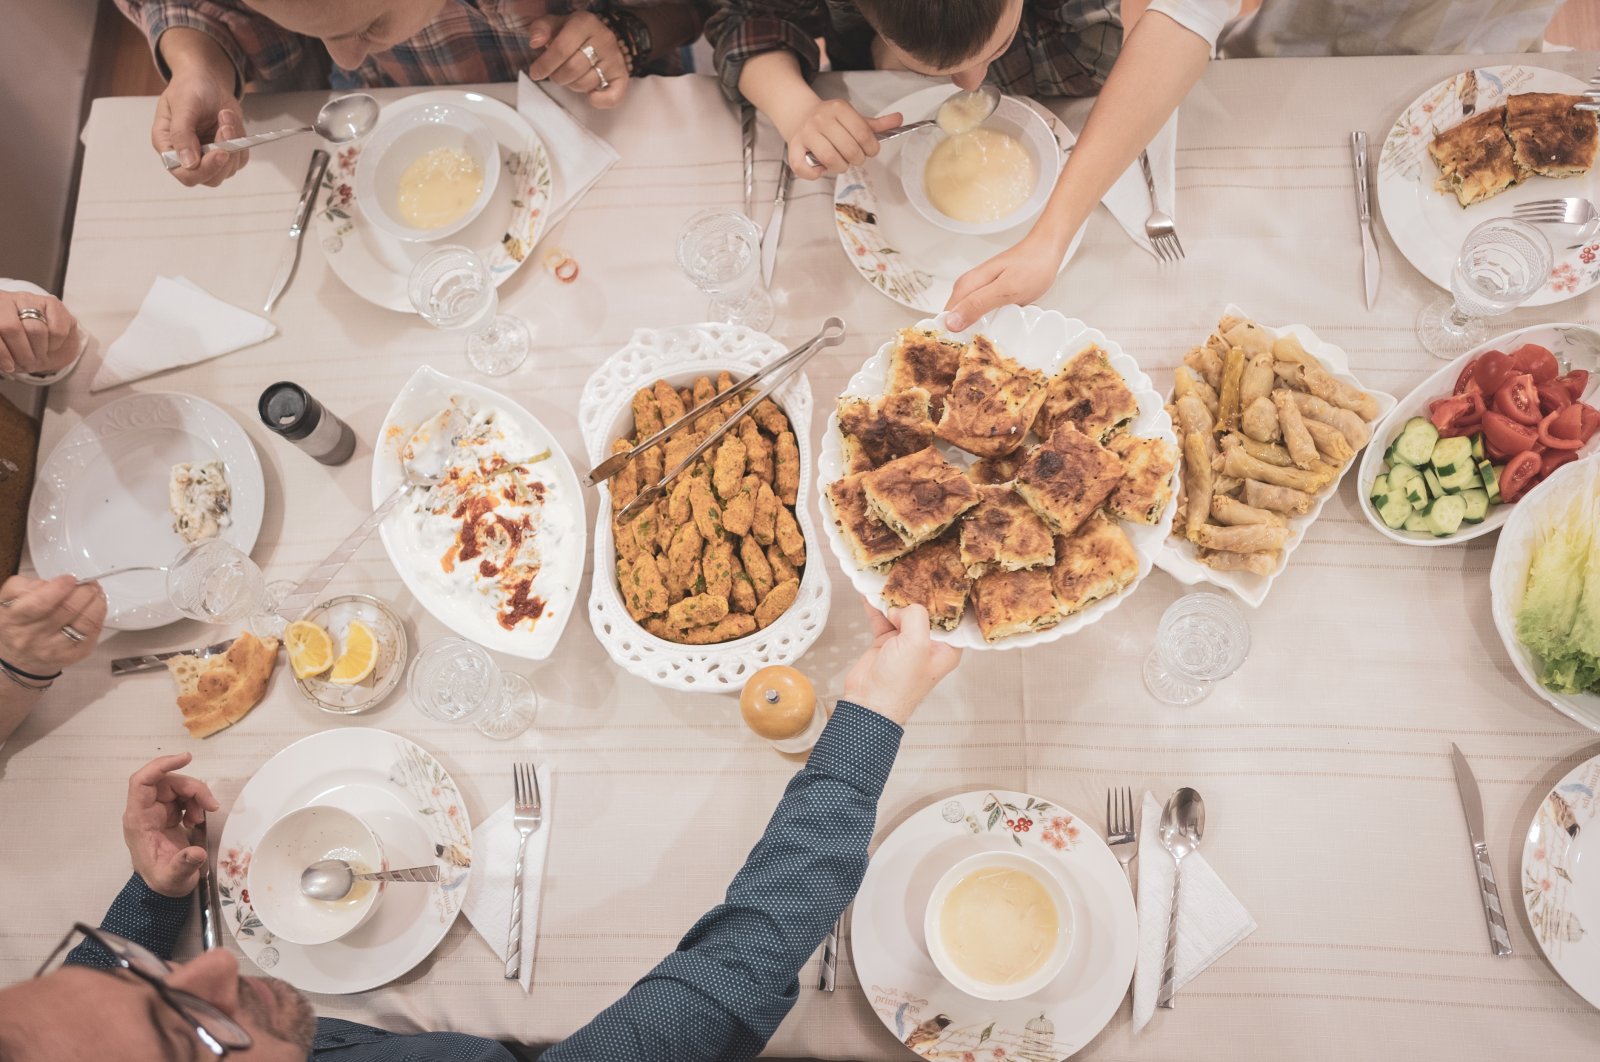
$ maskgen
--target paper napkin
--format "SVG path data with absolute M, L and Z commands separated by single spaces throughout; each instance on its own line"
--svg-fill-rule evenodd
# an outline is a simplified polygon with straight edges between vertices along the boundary
M 1257 928 L 1256 923 L 1206 862 L 1201 850 L 1183 858 L 1174 984 L 1180 989 Z M 1154 1015 L 1163 968 L 1175 866 L 1173 858 L 1160 842 L 1159 833 L 1162 805 L 1147 791 L 1143 797 L 1138 856 L 1139 949 L 1134 980 L 1133 1018 L 1135 1031 L 1141 1030 Z
M 553 226 L 563 219 L 573 206 L 620 158 L 611 145 L 579 123 L 541 87 L 522 74 L 518 79 L 517 109 L 530 123 L 543 141 L 550 157 L 553 178 L 552 205 L 548 213 L 549 226 Z
M 515 860 L 519 836 L 513 824 L 513 801 L 508 802 L 473 829 L 473 869 L 462 911 L 504 964 L 507 957 Z M 553 770 L 547 763 L 536 770 L 544 812 L 541 828 L 530 836 L 526 848 L 523 881 L 523 902 L 520 983 L 525 992 L 530 990 L 539 921 L 544 869 L 552 823 L 553 793 Z
M 127 330 L 109 345 L 91 384 L 91 391 L 98 391 L 163 371 L 203 361 L 262 342 L 278 331 L 271 321 L 216 298 L 185 277 L 157 277 Z
M 1135 243 L 1155 255 L 1145 234 L 1145 222 L 1151 212 L 1151 202 L 1137 157 L 1130 167 L 1121 175 L 1102 199 L 1103 204 Z M 1181 239 L 1182 227 L 1177 208 L 1175 165 L 1177 122 L 1178 115 L 1175 111 L 1147 148 L 1160 206 L 1177 222 Z

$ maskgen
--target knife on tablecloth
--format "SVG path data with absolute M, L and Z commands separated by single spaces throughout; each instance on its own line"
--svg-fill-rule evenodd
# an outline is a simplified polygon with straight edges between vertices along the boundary
M 750 103 L 742 103 L 741 108 L 741 128 L 744 190 L 744 215 L 753 221 L 755 194 L 754 171 L 754 157 L 756 133 L 756 110 Z
M 1488 857 L 1482 802 L 1478 786 L 1468 763 L 1458 746 L 1452 741 L 1452 757 L 1455 775 L 1468 829 L 1471 850 L 1485 916 L 1492 954 L 1503 957 L 1512 956 L 1512 948 L 1493 870 Z
M 776 256 L 780 239 L 787 198 L 794 174 L 785 160 L 781 165 L 773 209 L 761 242 L 763 284 L 770 286 L 775 266 Z
M 276 302 L 292 280 L 297 267 L 304 232 L 330 157 L 326 151 L 318 149 L 313 152 L 292 223 L 288 231 L 289 247 L 285 250 L 276 276 L 263 306 L 264 312 L 271 312 Z
M 166 661 L 175 657 L 191 654 L 203 658 L 224 652 L 233 644 L 234 638 L 200 648 L 190 648 L 114 659 L 111 663 L 111 673 L 114 677 L 163 669 Z
M 1352 158 L 1354 167 L 1358 218 L 1362 245 L 1366 304 L 1370 311 L 1375 305 L 1381 273 L 1380 262 L 1372 225 L 1371 199 L 1368 168 L 1368 146 L 1367 135 L 1363 130 L 1351 133 Z

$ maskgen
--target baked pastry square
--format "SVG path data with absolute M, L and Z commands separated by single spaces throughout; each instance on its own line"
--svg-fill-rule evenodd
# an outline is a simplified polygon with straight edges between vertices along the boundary
M 1050 571 L 1046 569 L 1032 569 L 1023 571 L 998 572 L 986 575 L 974 582 L 972 592 L 975 616 L 986 641 L 993 642 L 1010 636 L 1053 627 L 1062 617 L 1051 583 Z
M 959 526 L 960 559 L 968 575 L 977 578 L 993 571 L 1011 571 L 1052 565 L 1055 557 L 1052 532 L 1025 501 L 1008 486 L 979 486 L 981 502 L 964 516 Z
M 928 610 L 931 626 L 945 630 L 954 630 L 962 619 L 972 582 L 960 557 L 960 551 L 953 535 L 947 535 L 919 547 L 892 563 L 882 594 L 885 603 L 894 607 L 905 607 L 912 604 L 921 605 Z
M 1116 521 L 1101 513 L 1095 513 L 1075 535 L 1058 537 L 1055 541 L 1056 561 L 1050 572 L 1050 581 L 1062 615 L 1070 615 L 1097 601 L 1114 595 L 1133 583 L 1138 574 L 1139 558 L 1131 542 Z
M 1519 181 L 1535 175 L 1557 178 L 1584 174 L 1593 166 L 1600 137 L 1594 113 L 1574 110 L 1577 104 L 1588 102 L 1583 96 L 1548 93 L 1524 93 L 1508 97 L 1505 109 L 1505 130 L 1512 148 Z
M 899 535 L 868 513 L 865 495 L 861 484 L 862 472 L 842 478 L 828 487 L 828 495 L 834 511 L 834 520 L 849 547 L 858 567 L 864 569 L 879 569 L 911 549 Z
M 1025 368 L 998 352 L 986 336 L 976 336 L 964 353 L 938 424 L 937 436 L 980 457 L 1004 456 L 1020 448 L 1046 398 L 1044 374 Z
M 1009 484 L 1015 477 L 1024 457 L 1018 453 L 1003 457 L 983 458 L 970 465 L 967 470 L 968 478 L 978 485 L 988 485 Z
M 936 537 L 980 500 L 977 489 L 960 470 L 930 446 L 918 453 L 897 459 L 873 471 L 861 474 L 868 513 L 885 524 L 900 536 L 910 548 Z
M 1123 461 L 1124 471 L 1122 478 L 1109 496 L 1106 507 L 1114 516 L 1133 522 L 1153 525 L 1158 523 L 1171 498 L 1172 473 L 1176 463 L 1176 449 L 1164 440 L 1123 433 L 1116 436 L 1107 444 L 1109 449 Z
M 934 442 L 934 423 L 930 417 L 930 394 L 920 386 L 868 399 L 852 396 L 840 396 L 837 412 L 843 452 L 848 470 L 854 472 L 869 471 L 894 459 L 924 450 Z
M 1517 182 L 1518 176 L 1512 145 L 1505 128 L 1506 108 L 1502 106 L 1484 111 L 1437 135 L 1428 146 L 1428 152 L 1440 169 L 1441 176 L 1436 183 L 1437 190 L 1454 194 L 1461 206 L 1465 207 L 1498 194 Z
M 942 414 L 946 397 L 957 373 L 964 345 L 946 337 L 939 332 L 907 328 L 898 334 L 894 347 L 890 350 L 886 384 L 886 393 L 897 393 L 917 386 L 928 392 L 931 416 L 936 422 Z
M 1137 400 L 1120 374 L 1111 365 L 1105 352 L 1097 346 L 1091 345 L 1075 355 L 1047 385 L 1047 395 L 1037 426 L 1041 437 L 1048 437 L 1057 426 L 1072 422 L 1081 431 L 1102 443 L 1134 419 L 1140 411 Z
M 1119 457 L 1069 424 L 1055 428 L 1046 443 L 1032 450 L 1017 473 L 1014 488 L 1055 533 L 1071 535 L 1106 500 L 1122 478 L 1125 466 Z

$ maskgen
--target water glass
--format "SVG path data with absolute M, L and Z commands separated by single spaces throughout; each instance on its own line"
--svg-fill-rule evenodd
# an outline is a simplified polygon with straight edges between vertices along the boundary
M 1416 328 L 1423 347 L 1436 357 L 1451 361 L 1487 340 L 1489 333 L 1488 319 L 1510 312 L 1538 292 L 1548 280 L 1553 266 L 1553 252 L 1547 239 L 1536 227 L 1508 218 L 1495 218 L 1479 224 L 1468 234 L 1452 272 L 1451 295 L 1440 297 L 1420 311 Z
M 531 344 L 531 335 L 526 323 L 511 315 L 498 315 L 497 290 L 483 258 L 467 247 L 451 245 L 439 248 L 417 262 L 410 275 L 409 294 L 412 305 L 428 323 L 443 330 L 468 332 L 467 355 L 474 368 L 488 375 L 497 376 L 512 372 L 526 360 Z
M 503 672 L 482 647 L 461 639 L 449 638 L 435 642 L 418 653 L 409 671 L 409 685 L 412 701 L 423 715 L 436 721 L 457 724 L 472 723 L 483 734 L 498 741 L 513 738 L 530 728 L 537 711 L 538 697 L 525 678 Z
M 708 319 L 764 331 L 772 324 L 774 313 L 772 301 L 760 278 L 760 230 L 745 216 L 737 212 L 706 210 L 692 217 L 681 232 L 677 245 L 677 262 L 694 284 L 711 299 L 707 312 Z
M 211 623 L 228 625 L 239 624 L 267 610 L 267 596 L 265 579 L 260 569 L 247 554 L 222 539 L 212 538 L 187 547 L 174 559 L 167 571 L 166 582 L 168 599 L 185 617 Z
M 1155 698 L 1172 705 L 1191 705 L 1208 697 L 1215 682 L 1233 674 L 1245 661 L 1251 641 L 1248 623 L 1241 609 L 1232 599 L 1219 594 L 1200 592 L 1182 596 L 1167 609 L 1159 622 L 1155 647 L 1144 665 L 1144 684 Z

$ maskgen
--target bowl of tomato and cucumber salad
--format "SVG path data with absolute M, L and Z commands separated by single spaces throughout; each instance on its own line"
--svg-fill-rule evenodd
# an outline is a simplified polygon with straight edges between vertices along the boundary
M 1592 455 L 1600 446 L 1600 330 L 1577 324 L 1548 324 L 1519 329 L 1499 337 L 1446 365 L 1400 402 L 1377 428 L 1364 456 L 1358 477 L 1362 510 L 1371 524 L 1388 538 L 1408 545 L 1437 546 L 1458 544 L 1499 529 L 1517 500 L 1563 465 Z

